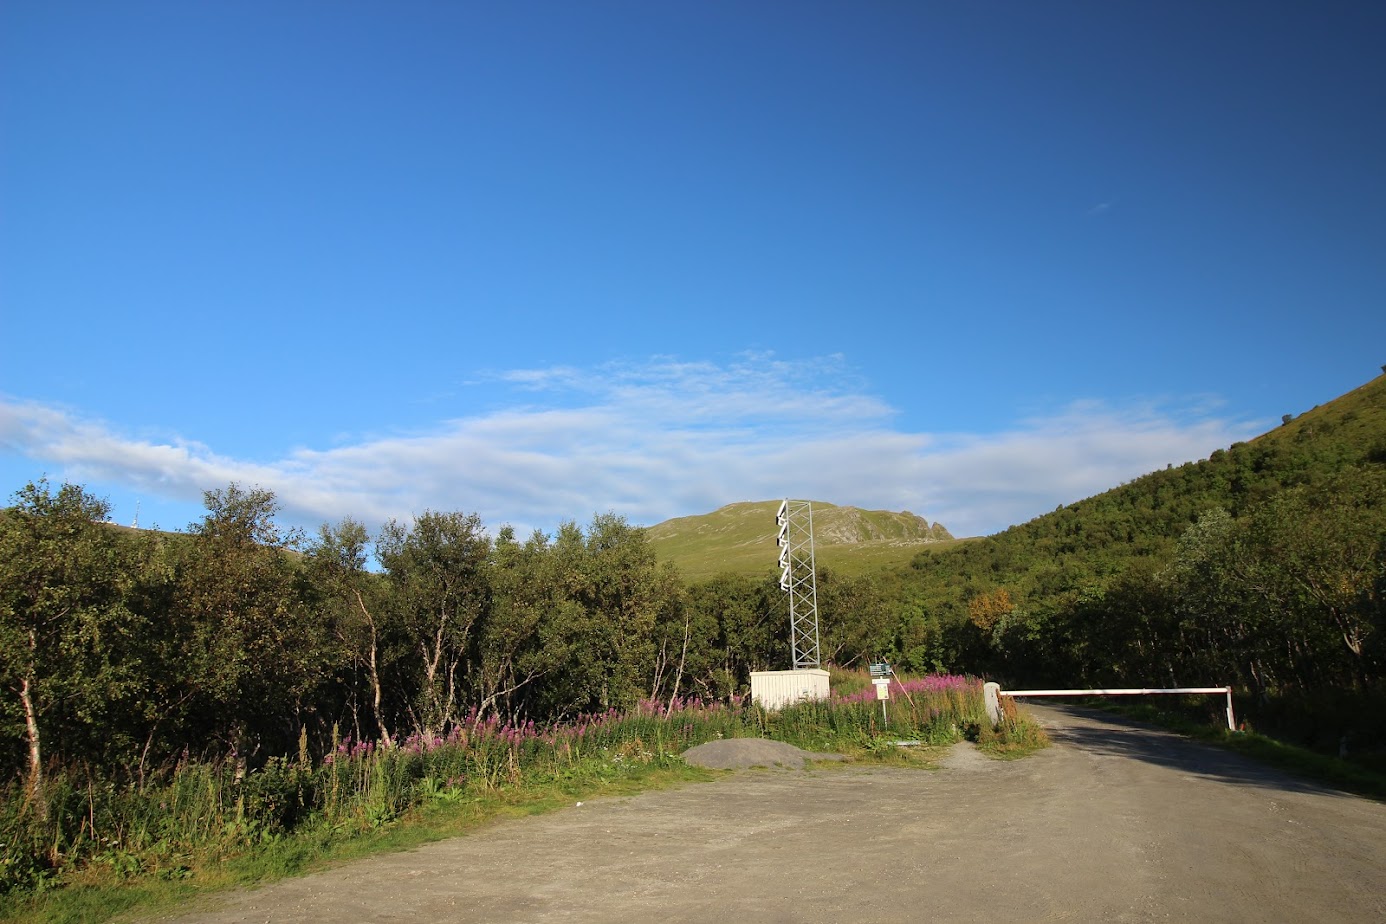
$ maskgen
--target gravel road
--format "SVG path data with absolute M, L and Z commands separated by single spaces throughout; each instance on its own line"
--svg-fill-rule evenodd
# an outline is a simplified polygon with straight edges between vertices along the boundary
M 625 798 L 591 801 L 551 815 L 507 822 L 479 833 L 239 894 L 177 921 L 221 924 L 236 922 L 706 922 L 1125 921 L 1386 921 L 1386 805 L 1306 784 L 1228 754 L 1112 717 L 1061 707 L 1035 707 L 1031 710 L 1049 729 L 1056 746 L 1022 761 L 992 762 L 960 744 L 937 771 L 830 766 L 805 770 L 741 770 L 715 782 Z

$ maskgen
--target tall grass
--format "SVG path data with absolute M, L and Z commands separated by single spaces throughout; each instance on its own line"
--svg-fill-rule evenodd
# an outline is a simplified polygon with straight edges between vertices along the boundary
M 888 700 L 879 701 L 874 686 L 863 683 L 838 683 L 830 699 L 797 704 L 766 717 L 766 735 L 809 749 L 824 750 L 847 744 L 870 749 L 882 740 L 911 739 L 929 745 L 944 745 L 977 735 L 980 725 L 987 724 L 981 680 L 954 675 L 933 675 L 890 682 Z
M 472 715 L 445 737 L 412 736 L 395 747 L 341 738 L 322 760 L 311 760 L 305 742 L 295 757 L 276 757 L 247 773 L 232 759 L 217 761 L 181 760 L 140 781 L 119 783 L 72 770 L 50 774 L 39 802 L 28 798 L 16 782 L 0 790 L 0 895 L 17 890 L 42 891 L 76 870 L 100 870 L 123 877 L 151 874 L 169 877 L 186 876 L 197 862 L 237 854 L 297 833 L 340 838 L 382 826 L 431 801 L 459 801 L 489 790 L 560 778 L 587 765 L 615 766 L 666 760 L 703 741 L 753 733 L 740 703 L 728 705 L 678 701 L 674 705 L 646 703 L 626 713 L 608 712 L 562 726 L 510 725 Z
M 393 746 L 341 738 L 321 759 L 312 759 L 304 737 L 297 755 L 273 759 L 246 773 L 233 761 L 180 760 L 141 781 L 114 782 L 73 771 L 50 774 L 40 802 L 26 799 L 17 782 L 0 792 L 0 895 L 19 896 L 86 879 L 105 882 L 143 877 L 179 880 L 230 858 L 281 848 L 289 841 L 325 846 L 384 828 L 409 813 L 435 804 L 479 802 L 491 793 L 604 780 L 654 765 L 682 763 L 677 756 L 692 746 L 718 738 L 766 736 L 815 750 L 871 749 L 884 739 L 911 738 L 930 744 L 948 744 L 986 727 L 980 680 L 939 675 L 893 683 L 884 716 L 869 685 L 847 682 L 827 701 L 800 704 L 771 714 L 749 703 L 644 703 L 629 711 L 589 715 L 567 725 L 506 724 L 494 717 L 469 716 L 444 737 L 413 736 Z

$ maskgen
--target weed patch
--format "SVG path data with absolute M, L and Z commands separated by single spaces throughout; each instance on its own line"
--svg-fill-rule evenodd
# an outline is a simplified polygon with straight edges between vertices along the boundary
M 719 738 L 764 736 L 816 751 L 835 751 L 867 762 L 928 767 L 940 749 L 986 726 L 980 682 L 970 677 L 931 677 L 897 683 L 883 709 L 863 683 L 822 702 L 803 703 L 771 714 L 751 704 L 648 703 L 628 712 L 589 716 L 566 726 L 507 725 L 474 717 L 442 738 L 412 737 L 394 746 L 341 739 L 322 760 L 276 758 L 246 773 L 233 762 L 184 761 L 125 785 L 52 773 L 41 804 L 26 799 L 11 785 L 0 807 L 0 920 L 101 921 L 132 909 L 145 913 L 181 906 L 217 890 L 272 881 L 384 851 L 398 850 L 461 834 L 507 817 L 545 812 L 589 798 L 713 778 L 712 773 L 687 766 L 679 756 L 690 747 Z M 1035 743 L 1026 725 L 1005 725 L 981 743 L 994 753 L 1013 757 Z M 918 741 L 921 748 L 899 748 L 900 739 Z

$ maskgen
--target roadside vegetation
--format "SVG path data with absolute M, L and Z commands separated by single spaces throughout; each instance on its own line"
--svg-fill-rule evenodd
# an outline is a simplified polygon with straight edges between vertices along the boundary
M 1042 744 L 1042 733 L 1018 717 L 993 731 L 982 713 L 980 681 L 953 675 L 896 680 L 884 717 L 871 689 L 854 673 L 834 672 L 846 688 L 822 703 L 805 703 L 772 713 L 740 700 L 724 703 L 646 701 L 623 713 L 611 710 L 553 726 L 509 725 L 473 713 L 443 737 L 410 736 L 396 742 L 341 740 L 322 757 L 312 756 L 305 736 L 297 753 L 243 772 L 233 754 L 219 760 L 183 759 L 140 782 L 117 786 L 65 771 L 47 781 L 42 805 L 7 799 L 0 821 L 8 896 L 0 904 L 2 916 L 30 920 L 103 920 L 122 910 L 159 908 L 233 885 L 259 883 L 353 857 L 455 835 L 508 815 L 554 809 L 581 799 L 715 777 L 712 772 L 687 767 L 678 756 L 691 746 L 720 738 L 764 736 L 820 751 L 843 752 L 858 760 L 905 761 L 896 742 L 902 736 L 936 747 L 987 734 L 1000 751 Z

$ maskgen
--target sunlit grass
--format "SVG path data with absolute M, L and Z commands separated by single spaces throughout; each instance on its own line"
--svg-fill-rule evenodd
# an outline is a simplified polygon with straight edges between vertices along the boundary
M 152 875 L 121 876 L 94 865 L 71 875 L 62 887 L 0 903 L 0 920 L 34 922 L 95 922 L 117 919 L 127 912 L 145 917 L 176 910 L 185 911 L 230 888 L 260 885 L 384 853 L 406 850 L 475 831 L 511 818 L 545 813 L 597 798 L 622 796 L 717 778 L 714 772 L 688 766 L 679 759 L 669 759 L 611 767 L 594 765 L 550 781 L 481 793 L 459 803 L 434 800 L 416 806 L 390 823 L 342 837 L 341 833 L 315 825 L 291 837 L 274 839 L 232 856 L 203 855 L 194 859 L 186 876 L 171 880 Z
M 343 739 L 321 760 L 312 760 L 303 746 L 296 757 L 274 759 L 239 778 L 235 761 L 183 761 L 143 784 L 85 781 L 72 774 L 49 778 L 46 820 L 11 787 L 0 807 L 1 920 L 101 921 L 126 912 L 148 914 L 189 903 L 226 888 L 268 882 L 354 859 L 462 834 L 505 818 L 553 810 L 580 800 L 714 778 L 716 774 L 687 766 L 679 755 L 690 747 L 719 738 L 766 736 L 811 750 L 841 753 L 856 761 L 931 768 L 947 746 L 968 737 L 997 756 L 1015 756 L 1042 745 L 1019 718 L 993 731 L 985 716 L 978 679 L 939 675 L 894 682 L 884 710 L 864 677 L 835 671 L 835 694 L 827 701 L 804 703 L 772 713 L 748 703 L 646 703 L 623 714 L 613 711 L 559 726 L 517 725 L 473 716 L 442 738 L 411 737 L 395 746 Z
M 725 573 L 773 578 L 777 553 L 772 523 L 779 500 L 732 504 L 707 514 L 670 520 L 649 528 L 649 540 L 661 560 L 673 562 L 687 581 L 703 581 Z M 916 534 L 917 524 L 904 514 L 881 511 L 868 511 L 814 502 L 817 565 L 846 577 L 873 574 L 887 568 L 907 566 L 918 553 L 935 551 L 973 540 L 927 539 Z M 837 538 L 855 535 L 857 520 L 868 521 L 878 538 Z

